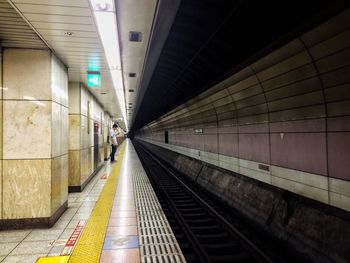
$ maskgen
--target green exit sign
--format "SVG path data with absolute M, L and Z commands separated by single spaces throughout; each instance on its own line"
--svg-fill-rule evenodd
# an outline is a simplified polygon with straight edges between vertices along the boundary
M 93 72 L 95 73 L 88 73 L 88 87 L 100 87 L 101 84 L 100 79 L 100 73 L 99 73 Z

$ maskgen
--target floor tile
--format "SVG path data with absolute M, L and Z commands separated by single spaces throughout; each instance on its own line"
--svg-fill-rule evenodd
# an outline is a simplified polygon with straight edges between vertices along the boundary
M 77 211 L 77 213 L 82 213 L 93 212 L 91 211 L 95 208 L 93 207 L 80 207 Z
M 81 206 L 82 207 L 95 207 L 96 205 L 96 201 L 86 201 L 82 203 Z
M 64 243 L 64 245 L 56 246 L 52 247 L 48 254 L 48 256 L 59 256 L 61 253 L 65 245 Z
M 111 212 L 110 218 L 111 217 L 136 217 L 136 211 L 115 211 Z
M 74 220 L 88 220 L 91 214 L 92 213 L 78 213 L 71 219 Z
M 46 229 L 44 230 L 38 229 L 34 230 L 23 240 L 26 241 L 48 241 L 58 239 L 61 234 L 62 234 L 63 230 L 63 229 L 58 230 Z
M 9 254 L 19 243 L 17 242 L 12 242 L 10 243 L 0 243 L 0 256 L 5 256 Z
M 136 226 L 137 224 L 136 217 L 118 218 L 112 218 L 111 216 L 108 226 Z
M 66 229 L 70 228 L 74 228 L 72 229 L 76 228 L 77 224 L 78 226 L 79 221 L 82 221 L 79 219 L 73 219 L 75 220 L 71 220 L 69 224 L 67 225 Z
M 71 220 L 65 219 L 59 219 L 54 225 L 51 229 L 53 230 L 57 230 L 62 229 L 62 230 L 66 228 L 70 221 Z
M 135 206 L 117 205 L 113 205 L 112 212 L 125 211 L 135 211 L 136 209 L 136 207 Z
M 139 247 L 139 240 L 138 236 L 109 236 L 105 238 L 103 249 L 106 250 L 124 249 L 137 248 Z
M 0 262 L 3 263 L 35 263 L 39 257 L 44 257 L 47 255 L 45 254 L 36 254 L 34 255 L 15 255 L 6 257 L 4 261 Z
M 59 239 L 69 239 L 72 234 L 74 230 L 74 228 L 68 228 L 67 230 L 66 228 L 60 236 Z
M 117 250 L 103 250 L 101 255 L 100 262 L 101 263 L 140 263 L 140 256 L 139 249 L 121 249 Z
M 50 251 L 51 247 L 48 241 L 35 241 L 33 242 L 23 242 L 18 245 L 11 253 L 10 255 L 20 255 L 27 254 L 25 255 L 32 254 L 46 254 Z
M 0 243 L 18 242 L 22 241 L 31 231 L 32 230 L 12 230 L 10 231 L 0 231 Z M 1 243 L 0 245 L 1 247 Z
M 122 227 L 108 227 L 107 229 L 106 236 L 110 236 L 127 235 L 138 235 L 138 231 L 137 226 L 124 226 Z

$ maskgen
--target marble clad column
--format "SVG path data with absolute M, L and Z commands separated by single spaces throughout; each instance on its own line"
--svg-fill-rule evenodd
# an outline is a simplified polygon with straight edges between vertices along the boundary
M 94 123 L 98 123 L 98 143 L 99 153 L 97 157 L 97 167 L 101 166 L 103 163 L 103 158 L 101 154 L 103 146 L 102 135 L 101 131 L 103 118 L 103 109 L 96 99 L 82 83 L 74 82 L 70 82 L 69 85 L 69 191 L 74 192 L 81 191 L 92 177 L 95 171 L 94 166 Z
M 76 189 L 80 190 L 81 183 L 80 172 L 80 160 L 81 152 L 80 154 L 81 142 L 81 102 L 80 83 L 76 82 L 69 82 L 69 88 L 68 92 L 69 96 L 69 181 L 69 190 L 72 191 Z
M 15 225 L 20 228 L 23 224 L 48 225 L 54 222 L 67 207 L 68 189 L 68 89 L 67 68 L 48 50 L 20 49 L 5 48 L 3 52 L 3 167 L 2 179 L 3 189 L 2 209 L 0 226 L 10 226 Z

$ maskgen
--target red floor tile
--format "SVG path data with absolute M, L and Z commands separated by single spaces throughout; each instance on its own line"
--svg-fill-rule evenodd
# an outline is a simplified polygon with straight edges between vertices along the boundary
M 119 249 L 117 250 L 103 250 L 101 255 L 100 262 L 101 263 L 139 263 L 140 261 L 140 256 L 139 249 Z

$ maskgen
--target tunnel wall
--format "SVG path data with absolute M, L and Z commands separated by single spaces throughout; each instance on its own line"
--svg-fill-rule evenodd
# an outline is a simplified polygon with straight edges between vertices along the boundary
M 301 258 L 293 253 L 295 262 L 316 262 L 320 263 L 337 262 L 349 262 L 350 258 L 348 251 L 350 244 L 350 213 L 301 196 L 242 175 L 208 164 L 204 162 L 146 142 L 141 142 L 145 147 L 160 159 L 189 179 L 194 184 L 204 189 L 229 207 L 232 212 L 244 222 L 248 223 L 250 228 L 255 228 L 262 236 L 271 238 L 267 242 L 271 246 L 298 252 Z
M 350 72 L 350 10 L 348 9 L 338 15 L 302 35 L 236 73 L 205 92 L 192 99 L 134 133 L 137 138 L 240 174 L 345 210 L 350 211 Z M 164 143 L 166 131 L 168 135 L 168 143 Z

